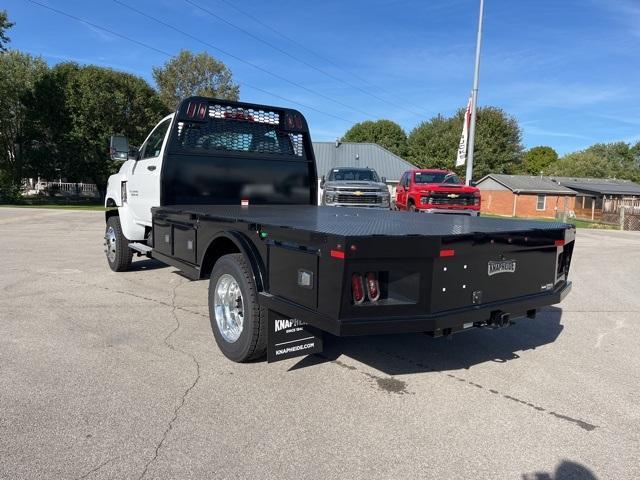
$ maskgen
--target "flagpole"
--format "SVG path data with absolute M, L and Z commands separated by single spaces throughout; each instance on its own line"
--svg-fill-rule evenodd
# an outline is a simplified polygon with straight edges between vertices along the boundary
M 466 184 L 469 185 L 472 179 L 473 171 L 474 150 L 476 123 L 476 113 L 479 77 L 480 57 L 482 37 L 483 18 L 484 6 L 484 0 L 480 0 L 480 9 L 477 36 L 477 40 L 475 58 L 475 62 L 471 106 L 471 116 L 469 132 L 469 138 L 468 153 L 466 171 Z

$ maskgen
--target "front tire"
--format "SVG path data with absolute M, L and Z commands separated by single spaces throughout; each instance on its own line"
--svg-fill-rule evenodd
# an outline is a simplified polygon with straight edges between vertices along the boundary
M 267 331 L 267 319 L 266 310 L 261 308 L 258 303 L 257 290 L 251 267 L 243 254 L 230 254 L 222 257 L 216 262 L 210 278 L 209 289 L 209 308 L 211 325 L 217 345 L 225 356 L 235 362 L 245 362 L 262 357 L 266 353 Z
M 105 251 L 108 263 L 111 269 L 115 272 L 120 272 L 128 270 L 131 265 L 133 253 L 128 246 L 129 241 L 122 232 L 119 216 L 113 215 L 107 221 L 105 235 L 104 239 Z

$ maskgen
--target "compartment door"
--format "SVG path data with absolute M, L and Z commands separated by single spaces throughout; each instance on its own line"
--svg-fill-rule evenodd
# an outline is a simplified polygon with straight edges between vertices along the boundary
M 196 263 L 196 232 L 193 226 L 188 225 L 174 224 L 173 227 L 173 244 L 174 254 L 177 258 L 188 262 L 194 264 Z
M 269 290 L 271 294 L 282 297 L 309 308 L 317 308 L 318 258 L 316 253 L 271 245 L 269 249 Z

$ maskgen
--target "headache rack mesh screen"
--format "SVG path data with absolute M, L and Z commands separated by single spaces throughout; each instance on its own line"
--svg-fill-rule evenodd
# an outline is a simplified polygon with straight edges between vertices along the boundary
M 199 150 L 209 150 L 274 154 L 300 157 L 304 156 L 303 139 L 303 134 L 285 132 L 280 127 L 280 115 L 276 112 L 250 109 L 246 109 L 215 104 L 209 106 L 209 121 L 205 123 L 178 122 L 178 144 L 183 148 Z

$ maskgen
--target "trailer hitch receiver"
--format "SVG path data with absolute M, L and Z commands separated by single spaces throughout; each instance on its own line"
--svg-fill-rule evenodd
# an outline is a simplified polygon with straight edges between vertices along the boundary
M 492 328 L 501 328 L 509 326 L 511 323 L 509 314 L 498 310 L 491 312 L 490 320 L 486 323 Z

